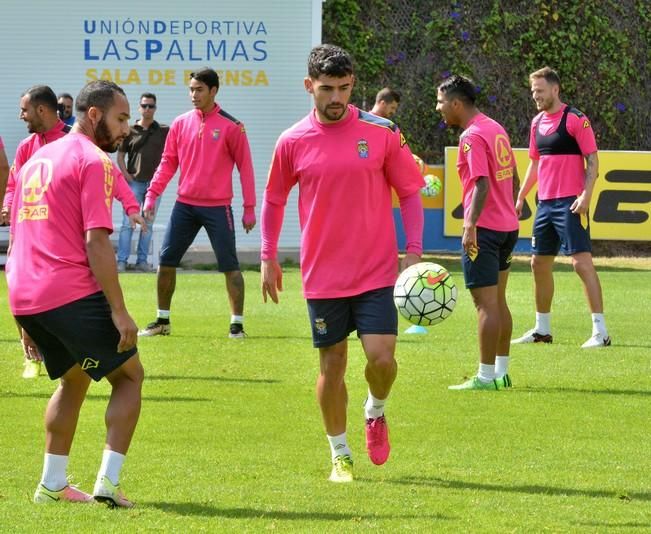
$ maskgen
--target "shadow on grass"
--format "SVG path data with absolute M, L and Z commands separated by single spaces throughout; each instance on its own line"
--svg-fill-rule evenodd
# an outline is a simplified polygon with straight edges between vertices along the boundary
M 141 505 L 158 509 L 162 511 L 185 516 L 217 517 L 239 519 L 269 519 L 295 521 L 318 520 L 322 521 L 363 520 L 388 520 L 403 519 L 407 520 L 416 519 L 449 521 L 454 518 L 440 514 L 359 514 L 353 513 L 294 511 L 260 509 L 243 507 L 233 508 L 225 508 L 211 505 L 186 502 L 150 502 Z
M 617 343 L 612 345 L 612 347 L 616 347 L 637 348 L 647 348 L 647 349 L 651 348 L 651 343 L 635 343 L 637 344 L 629 343 L 621 343 Z
M 601 530 L 605 528 L 611 529 L 634 528 L 639 528 L 648 530 L 651 529 L 651 523 L 629 522 L 603 522 L 596 521 L 592 522 L 573 522 L 573 524 L 579 526 L 583 527 L 587 527 L 591 529 L 597 529 Z
M 239 378 L 232 378 L 217 376 L 192 376 L 170 375 L 145 375 L 145 381 L 151 381 L 149 380 L 160 381 L 174 380 L 183 381 L 210 381 L 231 383 L 252 384 L 273 384 L 280 383 L 280 380 L 272 379 Z
M 143 402 L 214 402 L 214 399 L 202 397 L 196 397 L 166 396 L 155 396 L 143 395 L 142 398 Z M 0 398 L 23 398 L 46 399 L 50 399 L 52 395 L 51 393 L 21 393 L 9 391 L 0 392 Z M 90 394 L 86 396 L 86 400 L 99 400 L 108 401 L 111 395 L 100 395 Z
M 569 387 L 525 387 L 521 388 L 514 388 L 513 392 L 532 393 L 560 393 L 564 394 L 569 393 L 593 394 L 600 395 L 606 395 L 639 396 L 651 396 L 651 390 L 610 389 L 584 389 Z
M 276 336 L 255 334 L 251 335 L 246 334 L 247 343 L 263 340 L 271 340 L 275 339 L 280 340 L 306 340 L 310 341 L 313 339 L 308 335 L 277 335 Z M 181 333 L 177 334 L 175 331 L 174 338 L 186 338 L 195 340 L 202 339 L 213 341 L 214 340 L 221 342 L 221 339 L 217 336 L 207 333 L 204 334 L 196 332 L 189 332 L 186 334 Z M 241 339 L 228 340 L 234 344 L 241 343 Z
M 273 335 L 275 336 L 267 335 L 261 335 L 257 334 L 252 337 L 247 338 L 249 339 L 258 340 L 266 340 L 277 339 L 279 340 L 296 339 L 312 341 L 312 337 L 308 335 Z
M 594 498 L 611 498 L 628 501 L 632 500 L 651 501 L 651 493 L 647 492 L 622 494 L 612 490 L 600 490 L 580 489 L 538 485 L 514 485 L 470 482 L 461 480 L 448 480 L 436 477 L 429 478 L 423 477 L 409 477 L 401 479 L 388 479 L 386 482 L 403 485 L 413 485 L 437 488 L 490 491 L 492 492 L 515 493 L 538 495 L 587 497 Z

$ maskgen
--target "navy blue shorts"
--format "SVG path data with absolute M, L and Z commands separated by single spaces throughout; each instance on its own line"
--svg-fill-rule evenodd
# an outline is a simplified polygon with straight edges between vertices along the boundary
M 103 293 L 99 292 L 48 311 L 30 315 L 20 315 L 15 318 L 34 341 L 43 356 L 47 372 L 51 379 L 56 379 L 62 376 L 77 363 L 96 382 L 119 367 L 138 352 L 136 347 L 118 354 L 117 347 L 121 337 L 112 320 L 110 307 Z
M 347 338 L 352 331 L 357 330 L 358 337 L 365 334 L 386 334 L 397 335 L 398 316 L 393 299 L 393 287 L 385 287 L 349 297 L 326 299 L 307 299 L 314 347 L 326 347 L 334 345 Z
M 538 201 L 532 236 L 532 255 L 557 255 L 559 250 L 565 255 L 571 255 L 582 252 L 592 252 L 591 244 L 588 215 L 579 215 L 571 212 L 570 207 L 577 197 L 573 196 L 556 199 Z
M 178 267 L 182 259 L 201 228 L 205 228 L 217 260 L 219 272 L 239 271 L 239 263 L 236 253 L 235 232 L 231 206 L 221 206 L 207 207 L 195 206 L 176 201 L 174 205 L 166 231 L 160 253 L 160 265 L 168 267 Z
M 518 230 L 507 232 L 496 231 L 478 227 L 477 234 L 478 253 L 473 261 L 464 250 L 462 257 L 462 264 L 466 288 L 470 289 L 493 286 L 498 284 L 499 272 L 510 269 L 513 249 L 517 241 L 519 232 Z

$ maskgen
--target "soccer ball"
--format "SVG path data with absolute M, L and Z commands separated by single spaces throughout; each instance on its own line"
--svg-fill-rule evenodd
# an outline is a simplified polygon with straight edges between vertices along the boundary
M 413 324 L 425 326 L 439 324 L 451 314 L 455 306 L 457 298 L 457 289 L 448 271 L 443 267 L 435 263 L 427 262 L 421 262 L 407 268 L 401 273 L 394 287 L 394 302 L 400 314 Z
M 441 180 L 436 176 L 429 174 L 424 176 L 425 186 L 421 188 L 421 194 L 426 197 L 436 197 L 440 193 L 442 186 Z

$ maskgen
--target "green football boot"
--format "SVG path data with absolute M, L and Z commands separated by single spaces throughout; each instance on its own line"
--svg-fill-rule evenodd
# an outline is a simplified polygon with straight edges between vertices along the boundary
M 353 481 L 353 459 L 348 455 L 339 455 L 334 458 L 332 470 L 329 480 L 336 483 L 347 483 Z
M 498 389 L 501 389 L 512 388 L 512 382 L 510 377 L 508 373 L 503 376 L 504 377 L 498 378 L 496 378 L 495 381 L 498 385 Z

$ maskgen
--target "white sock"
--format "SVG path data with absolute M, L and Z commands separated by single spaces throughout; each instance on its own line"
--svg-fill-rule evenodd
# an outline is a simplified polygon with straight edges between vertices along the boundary
M 99 481 L 102 476 L 106 476 L 115 486 L 119 483 L 119 476 L 121 469 L 126 457 L 122 454 L 108 449 L 104 449 L 101 464 L 97 477 Z
M 591 313 L 592 319 L 592 335 L 600 334 L 605 337 L 607 336 L 607 332 L 603 313 Z
M 347 444 L 346 435 L 346 431 L 344 433 L 334 436 L 327 435 L 331 450 L 331 454 L 333 461 L 336 456 L 343 455 L 349 455 L 352 459 L 352 454 Z
M 40 483 L 46 488 L 52 491 L 57 491 L 64 488 L 68 484 L 67 477 L 67 467 L 69 459 L 69 456 L 65 455 L 58 455 L 45 453 L 42 477 Z
M 540 334 L 547 335 L 551 334 L 551 323 L 550 325 L 551 317 L 551 312 L 547 313 L 542 313 L 536 312 L 536 316 L 535 331 Z
M 502 378 L 508 372 L 509 360 L 510 360 L 509 356 L 496 356 L 495 365 L 495 378 Z
M 160 319 L 165 319 L 169 320 L 170 318 L 170 314 L 171 314 L 170 310 L 164 310 L 158 309 L 157 312 L 157 318 Z
M 487 383 L 493 381 L 495 378 L 495 364 L 486 364 L 480 363 L 479 368 L 477 375 L 480 381 Z
M 373 396 L 369 390 L 365 405 L 365 415 L 366 419 L 375 419 L 380 417 L 384 415 L 384 407 L 387 399 L 378 399 Z
M 243 324 L 243 315 L 231 315 L 231 324 Z

